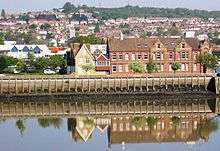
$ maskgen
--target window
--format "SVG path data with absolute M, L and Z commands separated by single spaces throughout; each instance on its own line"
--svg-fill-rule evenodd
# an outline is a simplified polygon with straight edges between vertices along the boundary
M 129 68 L 128 65 L 125 65 L 125 72 L 129 72 Z
M 123 123 L 120 123 L 119 128 L 120 131 L 123 131 Z
M 187 64 L 185 64 L 185 71 L 189 71 L 189 65 Z
M 117 57 L 115 53 L 112 55 L 112 59 L 115 60 L 117 59 Z
M 135 60 L 135 54 L 132 54 L 132 60 Z
M 141 43 L 138 43 L 137 46 L 139 49 L 141 47 Z
M 156 54 L 156 59 L 159 60 L 161 59 L 161 54 L 162 53 L 158 52 Z
M 185 64 L 181 64 L 181 71 L 185 71 Z
M 160 64 L 156 64 L 156 67 L 158 71 L 161 71 L 161 65 Z
M 113 123 L 113 131 L 117 131 L 117 124 L 115 123 Z
M 193 66 L 193 71 L 197 71 L 197 65 L 196 62 Z
M 159 44 L 157 44 L 157 48 L 161 48 L 161 45 Z
M 180 55 L 181 59 L 188 59 L 189 55 L 188 56 L 188 52 L 182 52 L 180 53 L 181 57 Z
M 145 48 L 149 46 L 148 45 L 146 42 L 144 45 Z
M 90 63 L 90 59 L 88 58 L 86 58 L 86 63 Z
M 148 53 L 145 53 L 144 56 L 144 60 L 147 60 L 148 58 Z
M 125 60 L 129 60 L 129 55 L 127 54 L 125 54 Z
M 138 59 L 139 61 L 142 57 L 142 55 L 140 54 L 138 54 Z
M 169 59 L 172 60 L 173 58 L 173 52 L 169 52 Z
M 123 66 L 121 65 L 119 65 L 119 72 L 123 72 Z
M 120 53 L 119 56 L 119 60 L 122 60 L 123 58 L 123 54 Z
M 183 43 L 182 46 L 182 48 L 185 48 L 185 43 Z
M 126 131 L 129 131 L 130 129 L 130 123 L 126 123 Z
M 172 64 L 169 64 L 169 71 L 172 71 Z
M 117 71 L 117 66 L 115 65 L 112 66 L 112 71 L 115 72 Z

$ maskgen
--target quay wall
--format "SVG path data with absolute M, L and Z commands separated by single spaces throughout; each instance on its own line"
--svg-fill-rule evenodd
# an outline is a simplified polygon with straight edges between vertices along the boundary
M 65 93 L 92 93 L 123 92 L 150 92 L 165 91 L 163 92 L 172 91 L 205 91 L 216 91 L 217 94 L 219 94 L 219 84 L 220 86 L 219 78 L 214 78 L 211 76 L 179 76 L 177 77 L 111 77 L 89 78 L 75 78 L 67 77 L 69 78 L 61 77 L 53 77 L 31 78 L 23 77 L 15 78 L 17 77 L 3 78 L 0 79 L 0 95 L 9 94 L 33 94 L 44 93 L 48 94 Z

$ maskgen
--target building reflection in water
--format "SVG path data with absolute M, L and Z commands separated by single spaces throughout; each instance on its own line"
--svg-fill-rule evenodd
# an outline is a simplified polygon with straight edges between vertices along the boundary
M 72 138 L 76 141 L 89 141 L 89 139 L 92 139 L 92 134 L 95 128 L 99 129 L 101 134 L 105 129 L 108 134 L 108 143 L 109 147 L 115 144 L 122 144 L 122 148 L 126 143 L 154 143 L 177 142 L 183 142 L 189 144 L 193 144 L 201 139 L 208 142 L 209 135 L 218 129 L 218 123 L 215 121 L 210 119 L 210 117 L 197 115 L 192 115 L 190 116 L 182 116 L 174 117 L 170 116 L 140 117 L 130 117 L 122 116 L 124 117 L 101 118 L 90 118 L 84 117 L 68 118 L 68 129 L 72 134 Z

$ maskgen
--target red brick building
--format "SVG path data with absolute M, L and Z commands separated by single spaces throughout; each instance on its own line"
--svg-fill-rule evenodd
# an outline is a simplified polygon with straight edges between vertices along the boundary
M 197 39 L 193 38 L 144 38 L 146 39 L 138 38 L 132 38 L 128 39 L 121 40 L 117 39 L 109 39 L 108 44 L 110 57 L 111 67 L 111 74 L 116 75 L 128 75 L 134 73 L 129 68 L 129 64 L 134 61 L 139 61 L 143 63 L 146 69 L 146 65 L 151 59 L 156 65 L 159 73 L 173 73 L 171 66 L 173 62 L 177 62 L 181 64 L 181 69 L 176 72 L 179 73 L 187 73 L 185 74 L 194 73 L 202 73 L 202 69 L 200 64 L 196 60 L 196 56 L 203 51 L 209 51 L 210 49 L 209 43 L 206 41 L 201 42 Z

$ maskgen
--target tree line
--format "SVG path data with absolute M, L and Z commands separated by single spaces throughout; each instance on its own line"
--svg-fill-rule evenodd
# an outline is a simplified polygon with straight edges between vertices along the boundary
M 197 9 L 193 10 L 185 8 L 174 8 L 176 9 L 168 8 L 162 8 L 148 7 L 132 6 L 128 5 L 123 7 L 113 8 L 106 8 L 90 7 L 85 5 L 81 6 L 76 6 L 73 4 L 69 2 L 67 2 L 63 7 L 63 12 L 68 13 L 66 14 L 78 11 L 79 9 L 83 9 L 87 11 L 92 13 L 94 17 L 100 18 L 100 19 L 104 20 L 112 18 L 127 18 L 132 16 L 137 17 L 170 17 L 168 18 L 177 17 L 195 17 L 208 18 L 212 17 L 217 18 L 215 17 L 220 17 L 220 11 L 213 11 L 199 10 Z
M 66 65 L 66 60 L 63 56 L 57 55 L 50 56 L 49 58 L 42 57 L 38 58 L 35 58 L 32 52 L 29 52 L 28 54 L 28 58 L 26 59 L 19 59 L 11 57 L 12 56 L 2 55 L 0 57 L 0 73 L 13 73 L 12 69 L 8 67 L 13 66 L 14 66 L 16 70 L 20 73 L 37 73 L 42 74 L 44 70 L 45 69 L 50 67 L 50 68 L 54 69 L 58 67 L 65 67 Z

